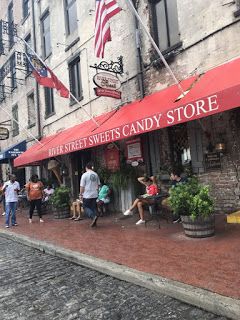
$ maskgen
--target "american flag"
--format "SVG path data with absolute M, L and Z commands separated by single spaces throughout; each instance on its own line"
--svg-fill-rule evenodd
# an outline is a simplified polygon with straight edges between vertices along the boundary
M 97 57 L 99 57 L 103 58 L 104 56 L 104 49 L 106 42 L 111 41 L 111 32 L 109 22 L 109 20 L 121 10 L 115 0 L 96 0 L 96 7 L 95 28 L 95 53 Z

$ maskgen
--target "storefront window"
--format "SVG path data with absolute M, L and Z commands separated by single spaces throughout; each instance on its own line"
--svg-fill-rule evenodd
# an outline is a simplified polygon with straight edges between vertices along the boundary
M 183 167 L 187 165 L 191 162 L 191 158 L 189 142 L 187 129 L 187 125 L 185 124 L 180 124 L 169 128 L 169 135 L 171 151 L 172 161 L 173 165 Z

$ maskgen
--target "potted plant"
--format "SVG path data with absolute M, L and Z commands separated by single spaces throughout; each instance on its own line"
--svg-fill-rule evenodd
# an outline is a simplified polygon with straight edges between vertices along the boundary
M 64 186 L 59 186 L 61 187 L 56 188 L 53 195 L 51 196 L 50 201 L 50 202 L 52 206 L 52 210 L 54 214 L 54 218 L 58 219 L 67 218 L 70 216 L 70 190 L 68 187 Z
M 184 228 L 185 234 L 190 237 L 200 238 L 204 237 L 208 237 L 214 235 L 215 229 L 215 218 L 213 213 L 214 207 L 213 201 L 210 195 L 208 186 L 201 185 L 195 177 L 191 177 L 186 183 L 181 183 L 170 189 L 170 195 L 169 202 L 174 214 L 181 216 L 182 223 Z

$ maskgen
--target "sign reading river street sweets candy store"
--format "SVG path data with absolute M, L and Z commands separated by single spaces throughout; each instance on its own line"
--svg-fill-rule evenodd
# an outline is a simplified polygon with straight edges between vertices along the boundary
M 111 126 L 104 130 L 100 128 L 93 133 L 72 141 L 59 144 L 53 147 L 48 149 L 48 157 L 54 157 L 58 155 L 65 154 L 99 145 L 106 144 L 115 141 L 128 138 L 133 136 L 174 125 L 183 122 L 189 121 L 219 112 L 221 101 L 220 95 L 211 95 L 213 96 L 208 96 L 190 103 L 176 107 L 173 105 L 172 109 L 161 112 L 162 111 L 150 115 L 144 118 L 134 120 L 121 124 L 117 116 L 114 122 L 114 116 L 112 119 Z M 124 106 L 119 112 L 125 108 Z

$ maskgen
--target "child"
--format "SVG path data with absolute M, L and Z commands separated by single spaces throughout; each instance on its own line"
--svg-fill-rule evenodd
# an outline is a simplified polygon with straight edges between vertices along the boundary
M 100 188 L 97 200 L 98 211 L 100 212 L 100 216 L 102 216 L 103 215 L 104 205 L 109 203 L 110 201 L 110 200 L 109 196 L 111 191 L 109 187 L 103 181 L 101 188 Z

